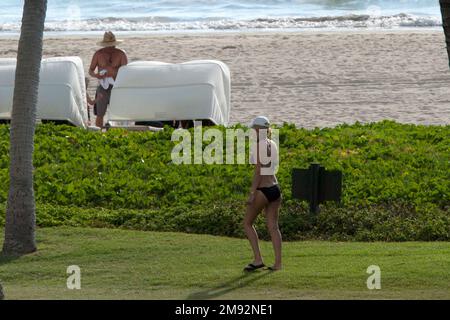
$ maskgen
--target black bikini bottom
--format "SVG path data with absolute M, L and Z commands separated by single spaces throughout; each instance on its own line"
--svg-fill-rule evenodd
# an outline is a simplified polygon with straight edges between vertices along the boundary
M 280 188 L 278 184 L 277 184 L 270 187 L 265 187 L 257 188 L 257 190 L 259 190 L 262 192 L 269 202 L 273 202 L 277 200 L 281 197 L 281 192 Z

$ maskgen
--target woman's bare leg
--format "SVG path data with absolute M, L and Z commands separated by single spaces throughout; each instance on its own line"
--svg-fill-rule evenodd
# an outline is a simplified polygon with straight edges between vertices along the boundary
M 256 192 L 255 194 L 255 198 L 253 203 L 247 206 L 246 214 L 243 221 L 244 229 L 253 251 L 254 255 L 254 259 L 253 264 L 258 265 L 262 264 L 263 260 L 260 251 L 258 240 L 258 236 L 253 224 L 256 219 L 258 215 L 264 207 L 266 205 L 267 201 L 263 194 Z
M 281 204 L 281 198 L 276 201 L 268 204 L 265 210 L 266 214 L 266 221 L 269 234 L 270 234 L 273 245 L 275 256 L 275 263 L 273 268 L 277 270 L 281 269 L 282 265 L 282 237 L 280 232 L 278 223 L 279 211 Z

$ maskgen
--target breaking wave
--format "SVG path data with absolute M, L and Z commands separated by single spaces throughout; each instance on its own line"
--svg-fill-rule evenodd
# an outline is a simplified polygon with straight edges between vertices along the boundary
M 214 17 L 189 20 L 165 17 L 133 18 L 108 18 L 79 20 L 51 21 L 46 22 L 46 31 L 57 32 L 85 32 L 111 30 L 120 31 L 139 31 L 143 32 L 164 31 L 203 30 L 241 30 L 264 29 L 270 30 L 285 29 L 309 29 L 372 28 L 433 27 L 441 27 L 441 18 L 434 16 L 419 16 L 401 13 L 393 15 L 379 16 L 374 16 L 363 14 L 353 14 L 342 16 L 304 17 L 290 17 L 260 18 L 244 20 L 236 20 L 218 17 Z M 1 32 L 20 32 L 20 23 L 2 23 L 0 27 Z

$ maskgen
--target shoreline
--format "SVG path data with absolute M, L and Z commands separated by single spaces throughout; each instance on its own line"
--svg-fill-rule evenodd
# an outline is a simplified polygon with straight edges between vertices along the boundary
M 125 40 L 121 47 L 127 52 L 130 61 L 145 60 L 175 63 L 201 59 L 222 61 L 230 67 L 232 106 L 230 124 L 247 123 L 257 115 L 267 115 L 275 125 L 289 122 L 308 129 L 318 127 L 332 127 L 344 123 L 351 124 L 358 121 L 363 123 L 393 120 L 402 123 L 450 125 L 450 74 L 444 35 L 441 30 L 382 30 L 376 31 L 362 30 L 347 32 L 299 32 L 243 33 L 145 34 L 127 36 L 117 33 L 118 37 Z M 44 40 L 44 57 L 59 56 L 78 56 L 82 58 L 86 73 L 100 35 L 62 36 L 54 37 L 47 35 Z M 17 39 L 5 39 L 0 37 L 0 58 L 16 57 L 17 52 Z M 93 96 L 97 82 L 91 80 L 88 92 Z

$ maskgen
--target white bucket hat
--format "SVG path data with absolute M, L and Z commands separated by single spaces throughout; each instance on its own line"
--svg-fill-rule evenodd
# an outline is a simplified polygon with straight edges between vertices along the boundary
M 255 118 L 254 118 L 251 123 L 250 127 L 253 128 L 257 126 L 259 127 L 268 128 L 270 127 L 270 122 L 268 118 L 264 116 L 259 116 Z

